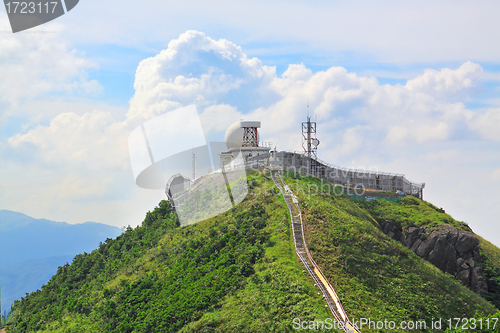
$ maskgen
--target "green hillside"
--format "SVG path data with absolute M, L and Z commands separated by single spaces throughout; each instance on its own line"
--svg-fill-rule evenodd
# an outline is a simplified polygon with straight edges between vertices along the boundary
M 309 275 L 304 271 L 295 254 L 288 210 L 269 177 L 255 173 L 248 177 L 251 187 L 250 194 L 244 202 L 224 214 L 198 224 L 180 227 L 168 202 L 163 201 L 153 211 L 148 213 L 141 227 L 128 229 L 114 240 L 109 239 L 91 253 L 76 256 L 71 264 L 62 267 L 42 289 L 29 295 L 16 303 L 9 319 L 8 332 L 276 332 L 294 332 L 293 321 L 296 317 L 303 321 L 322 321 L 331 316 Z M 498 312 L 494 305 L 420 258 L 412 251 L 383 234 L 378 228 L 377 219 L 393 210 L 374 210 L 344 195 L 339 196 L 322 193 L 308 195 L 306 189 L 319 181 L 313 178 L 285 178 L 292 189 L 298 194 L 306 225 L 306 237 L 313 256 L 335 288 L 351 318 L 370 318 L 374 320 L 429 320 L 433 318 L 484 317 Z M 489 250 L 483 252 L 494 280 L 499 266 L 498 248 L 482 240 Z M 411 216 L 411 209 L 400 203 L 390 203 L 394 208 Z M 413 223 L 425 223 L 417 219 Z
M 481 254 L 482 260 L 484 264 L 484 271 L 486 278 L 488 282 L 488 288 L 489 294 L 483 296 L 498 308 L 500 308 L 500 249 L 492 244 L 481 237 L 479 237 L 480 241 Z
M 329 195 L 326 187 L 321 195 L 308 195 L 306 189 L 320 187 L 321 183 L 318 179 L 312 178 L 295 179 L 287 178 L 290 187 L 298 196 L 303 212 L 306 234 L 310 251 L 327 276 L 331 278 L 332 284 L 341 298 L 348 314 L 356 318 L 366 317 L 382 320 L 390 318 L 396 321 L 426 319 L 428 323 L 434 318 L 443 318 L 485 316 L 493 313 L 500 314 L 493 304 L 464 287 L 451 276 L 442 272 L 396 241 L 390 239 L 379 230 L 377 219 L 396 221 L 403 226 L 433 226 L 443 223 L 451 224 L 459 228 L 465 228 L 464 224 L 454 220 L 442 210 L 413 197 L 407 197 L 398 202 L 391 202 L 384 200 L 368 202 L 358 202 L 343 196 Z M 500 277 L 498 269 L 500 265 L 500 249 L 483 240 L 481 246 L 482 254 L 495 264 L 496 278 Z M 489 299 L 500 296 L 498 290 L 496 295 L 487 295 Z M 488 244 L 489 251 L 483 251 L 484 244 Z

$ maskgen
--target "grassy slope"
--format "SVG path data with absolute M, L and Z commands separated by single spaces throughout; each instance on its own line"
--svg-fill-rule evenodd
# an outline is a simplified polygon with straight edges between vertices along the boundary
M 46 286 L 15 305 L 10 332 L 176 332 L 189 323 L 199 321 L 209 331 L 267 332 L 288 330 L 294 317 L 300 315 L 304 319 L 326 319 L 328 315 L 323 301 L 314 288 L 312 280 L 303 272 L 294 252 L 287 211 L 282 198 L 275 195 L 270 180 L 258 176 L 258 196 L 250 196 L 244 203 L 223 215 L 197 224 L 181 228 L 174 228 L 175 219 L 167 205 L 163 204 L 147 217 L 142 227 L 128 230 L 116 240 L 110 240 L 90 254 L 77 256 L 71 265 L 62 267 Z M 230 317 L 224 317 L 224 312 L 229 306 L 232 312 Z M 185 331 L 192 331 L 194 326 L 186 327 Z M 203 316 L 207 313 L 215 313 L 211 316 Z
M 322 320 L 330 316 L 310 277 L 304 272 L 295 255 L 288 212 L 281 196 L 275 195 L 271 180 L 253 175 L 254 185 L 259 184 L 244 203 L 224 215 L 185 228 L 173 228 L 172 212 L 161 212 L 161 219 L 147 218 L 143 227 L 128 231 L 116 241 L 111 240 L 83 259 L 78 257 L 71 266 L 62 269 L 41 292 L 31 294 L 23 304 L 16 304 L 13 319 L 17 326 L 12 332 L 36 331 L 43 332 L 175 332 L 274 332 L 295 331 L 291 327 L 293 318 Z M 494 306 L 466 288 L 378 230 L 376 221 L 368 211 L 345 196 L 315 195 L 307 198 L 304 191 L 311 184 L 318 184 L 313 178 L 298 181 L 287 179 L 288 183 L 299 196 L 307 225 L 306 236 L 314 257 L 336 289 L 349 315 L 354 318 L 367 317 L 374 319 L 406 320 L 485 315 L 497 312 Z M 401 206 L 399 211 L 411 219 L 412 209 Z M 56 306 L 47 304 L 49 298 Z M 32 329 L 21 328 L 30 324 Z M 493 252 L 500 250 L 491 246 Z M 56 292 L 61 296 L 49 295 Z
M 469 231 L 468 227 L 465 223 L 454 220 L 451 216 L 447 214 L 441 209 L 427 202 L 418 199 L 412 196 L 403 197 L 399 202 L 391 202 L 384 200 L 380 200 L 368 202 L 360 202 L 360 207 L 368 211 L 373 218 L 378 221 L 387 220 L 394 224 L 401 226 L 403 230 L 411 226 L 416 227 L 426 226 L 432 228 L 442 224 L 449 224 L 461 230 Z
M 376 221 L 380 222 L 385 220 L 398 225 L 404 229 L 411 226 L 417 227 L 424 226 L 432 229 L 438 225 L 446 223 L 454 226 L 459 229 L 467 231 L 470 230 L 466 223 L 457 221 L 440 209 L 429 203 L 412 197 L 406 197 L 398 202 L 390 202 L 383 200 L 368 202 L 360 202 L 359 206 L 367 211 Z M 481 265 L 488 285 L 489 293 L 483 297 L 489 301 L 498 308 L 500 308 L 500 249 L 477 235 L 480 240 L 479 244 L 482 260 Z
M 344 196 L 320 195 L 307 196 L 308 189 L 320 185 L 317 179 L 307 178 L 300 181 L 290 178 L 286 179 L 294 192 L 298 193 L 306 225 L 306 238 L 313 256 L 330 280 L 340 296 L 349 315 L 354 318 L 391 319 L 395 321 L 425 319 L 430 322 L 431 318 L 486 316 L 498 311 L 493 305 L 463 286 L 451 276 L 443 273 L 397 242 L 389 238 L 379 230 L 377 221 L 358 203 Z M 387 208 L 391 205 L 396 208 L 391 214 L 403 216 L 401 223 L 410 223 L 411 217 L 426 216 L 426 218 L 416 218 L 414 225 L 422 224 L 428 218 L 433 221 L 436 209 L 426 204 L 428 209 L 414 205 L 414 198 L 409 198 L 407 204 L 379 203 Z M 379 210 L 379 218 L 386 218 L 383 211 Z
M 260 201 L 263 197 L 266 204 L 266 208 L 270 213 L 269 226 L 274 231 L 271 240 L 275 246 L 267 248 L 264 260 L 256 265 L 256 274 L 251 277 L 244 288 L 223 300 L 220 308 L 213 312 L 207 313 L 199 320 L 188 325 L 180 332 L 281 332 L 294 331 L 291 327 L 293 318 L 300 318 L 304 320 L 324 320 L 332 315 L 324 307 L 324 302 L 318 294 L 308 273 L 304 272 L 301 265 L 296 257 L 290 225 L 290 217 L 284 201 L 281 195 L 277 195 L 273 184 L 269 178 L 253 177 L 253 185 L 258 185 L 250 199 Z
M 484 239 L 478 236 L 480 240 L 480 248 L 482 261 L 483 271 L 488 283 L 488 290 L 489 294 L 484 297 L 499 308 L 500 308 L 500 249 Z

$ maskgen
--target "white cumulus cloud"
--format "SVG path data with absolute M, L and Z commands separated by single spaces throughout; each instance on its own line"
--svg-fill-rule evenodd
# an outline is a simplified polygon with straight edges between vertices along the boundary
M 59 39 L 57 33 L 40 33 L 38 34 L 0 34 L 0 118 L 5 118 L 12 115 L 15 110 L 18 115 L 19 106 L 26 102 L 44 94 L 57 92 L 70 93 L 74 92 L 93 93 L 101 92 L 102 88 L 97 81 L 88 79 L 86 70 L 90 68 L 96 68 L 95 64 L 78 55 L 76 51 L 71 49 Z M 7 16 L 1 12 L 0 17 L 0 29 L 7 32 L 10 28 Z M 37 110 L 31 110 L 31 116 L 35 114 Z
M 49 124 L 40 125 L 11 137 L 8 142 L 10 150 L 28 152 L 35 162 L 52 166 L 54 174 L 60 171 L 61 177 L 54 177 L 49 192 L 60 200 L 76 200 L 70 193 L 73 187 L 84 197 L 103 195 L 119 196 L 125 205 L 130 204 L 124 192 L 136 199 L 147 200 L 153 197 L 145 194 L 135 187 L 128 156 L 127 138 L 130 131 L 143 122 L 161 114 L 193 103 L 197 105 L 204 131 L 215 141 L 223 140 L 225 129 L 232 123 L 241 119 L 262 121 L 261 139 L 274 142 L 281 149 L 301 151 L 301 122 L 305 121 L 308 102 L 310 106 L 309 114 L 318 122 L 319 151 L 320 157 L 334 164 L 349 166 L 354 162 L 374 166 L 383 171 L 410 173 L 410 179 L 430 181 L 429 193 L 440 193 L 449 200 L 453 200 L 453 194 L 431 187 L 446 178 L 447 186 L 453 186 L 453 178 L 462 177 L 465 188 L 477 186 L 482 176 L 475 173 L 474 183 L 468 183 L 463 175 L 472 172 L 471 162 L 484 160 L 487 153 L 476 146 L 465 147 L 463 143 L 476 139 L 479 133 L 485 141 L 499 141 L 500 115 L 499 109 L 469 110 L 465 102 L 480 90 L 482 69 L 478 64 L 467 62 L 455 69 L 427 70 L 405 84 L 382 84 L 374 77 L 359 75 L 336 65 L 316 73 L 303 64 L 290 64 L 283 74 L 277 75 L 275 67 L 263 65 L 259 59 L 248 57 L 238 45 L 224 39 L 214 40 L 201 32 L 189 30 L 170 42 L 167 48 L 155 56 L 144 60 L 138 65 L 134 87 L 135 93 L 124 118 L 114 117 L 109 111 L 99 110 L 75 113 L 68 110 L 54 117 Z M 79 75 L 78 70 L 72 74 L 53 79 L 56 89 L 61 89 Z M 76 61 L 76 55 L 69 55 L 67 61 Z M 492 169 L 484 174 L 498 174 Z M 147 207 L 146 201 L 141 201 L 141 207 Z M 79 68 L 87 66 L 84 61 Z M 182 127 L 182 123 L 171 125 Z
M 475 118 L 471 120 L 471 127 L 473 128 L 484 137 L 488 139 L 496 141 L 500 141 L 500 108 L 492 108 L 478 114 Z
M 445 68 L 440 71 L 438 71 L 431 69 L 426 69 L 424 73 L 416 78 L 408 81 L 406 86 L 409 90 L 426 93 L 437 98 L 441 98 L 446 100 L 451 99 L 456 99 L 463 100 L 468 97 L 470 93 L 478 87 L 480 77 L 483 71 L 482 67 L 477 64 L 468 61 L 455 70 Z
M 264 85 L 275 77 L 275 68 L 262 65 L 261 61 L 256 58 L 249 59 L 240 47 L 226 40 L 214 40 L 208 37 L 204 33 L 190 30 L 180 35 L 178 39 L 173 40 L 168 44 L 168 48 L 154 57 L 143 60 L 138 67 L 134 86 L 135 94 L 130 103 L 129 118 L 147 119 L 180 106 L 195 102 L 201 106 L 213 105 L 230 94 L 235 98 L 247 98 L 252 94 L 258 94 L 260 86 Z
M 122 123 L 117 122 L 109 113 L 95 110 L 80 116 L 71 112 L 61 113 L 52 120 L 48 126 L 40 125 L 24 134 L 15 135 L 7 140 L 13 149 L 35 148 L 36 161 L 46 165 L 66 167 L 70 165 L 80 170 L 119 169 L 128 169 L 127 150 L 123 144 L 127 139 L 128 132 Z
M 337 66 L 314 73 L 303 64 L 291 64 L 283 74 L 278 76 L 274 67 L 264 66 L 258 58 L 249 58 L 240 47 L 224 39 L 214 40 L 201 32 L 189 30 L 170 42 L 167 48 L 155 56 L 142 61 L 136 70 L 135 93 L 125 120 L 119 123 L 107 112 L 94 111 L 79 115 L 69 112 L 57 115 L 48 126 L 39 126 L 24 134 L 19 134 L 8 140 L 12 147 L 20 147 L 24 144 L 30 144 L 43 151 L 42 158 L 48 161 L 71 161 L 91 167 L 123 165 L 127 159 L 124 139 L 129 131 L 142 122 L 162 113 L 193 103 L 197 104 L 205 131 L 223 137 L 223 133 L 230 124 L 241 119 L 259 119 L 263 124 L 261 132 L 283 149 L 301 150 L 300 123 L 306 119 L 306 104 L 310 103 L 310 114 L 318 118 L 318 128 L 328 125 L 330 129 L 320 132 L 320 139 L 332 149 L 326 155 L 334 157 L 352 154 L 366 147 L 401 147 L 448 140 L 458 133 L 469 135 L 481 127 L 487 135 L 495 136 L 493 129 L 488 135 L 487 125 L 496 122 L 494 110 L 479 116 L 467 109 L 458 97 L 466 98 L 479 84 L 482 67 L 469 61 L 456 69 L 429 70 L 404 85 L 382 85 L 373 77 L 360 76 Z

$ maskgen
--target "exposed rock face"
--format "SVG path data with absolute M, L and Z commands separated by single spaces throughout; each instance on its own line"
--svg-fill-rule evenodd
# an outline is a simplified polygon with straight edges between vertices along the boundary
M 391 238 L 400 242 L 408 248 L 412 250 L 419 256 L 428 261 L 441 270 L 454 276 L 470 289 L 478 293 L 483 294 L 487 294 L 487 284 L 481 269 L 477 264 L 480 263 L 479 240 L 472 231 L 467 231 L 459 230 L 452 226 L 447 224 L 441 225 L 433 230 L 429 228 L 419 227 L 409 227 L 403 231 L 399 226 L 392 224 L 388 221 L 380 222 L 381 230 Z

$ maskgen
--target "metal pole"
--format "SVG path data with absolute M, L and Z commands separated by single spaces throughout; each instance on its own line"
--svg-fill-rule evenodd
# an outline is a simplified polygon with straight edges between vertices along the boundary
M 194 182 L 196 174 L 196 156 L 194 152 L 193 151 L 193 156 L 192 167 L 193 171 L 192 169 L 193 180 L 192 178 L 193 182 Z

